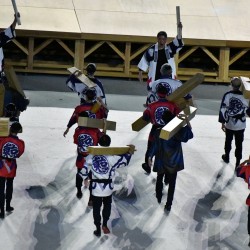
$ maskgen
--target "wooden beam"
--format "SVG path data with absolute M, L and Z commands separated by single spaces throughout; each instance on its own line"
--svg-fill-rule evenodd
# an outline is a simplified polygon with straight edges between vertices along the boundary
M 34 51 L 34 55 L 38 54 L 38 53 L 50 44 L 54 39 L 48 39 L 45 41 L 37 47 Z
M 195 51 L 199 48 L 199 46 L 195 46 L 193 47 L 189 50 L 187 51 L 183 54 L 180 56 L 179 54 L 179 63 L 185 59 Z
M 74 65 L 75 67 L 80 69 L 83 70 L 84 66 L 84 57 L 85 45 L 85 41 L 81 40 L 76 40 L 75 43 L 74 61 Z
M 126 42 L 125 55 L 125 61 L 124 63 L 125 67 L 124 71 L 127 76 L 129 76 L 130 68 L 130 62 L 131 48 L 131 44 L 130 42 Z
M 120 56 L 124 61 L 125 59 L 125 54 L 120 51 L 114 44 L 109 41 L 106 41 L 106 43 Z
M 147 44 L 143 46 L 137 50 L 132 54 L 131 53 L 130 60 L 132 60 L 142 53 L 143 52 L 148 48 L 150 48 L 148 47 L 152 44 Z
M 89 146 L 87 149 L 89 154 L 96 155 L 119 155 L 128 153 L 130 148 L 129 146 L 121 147 L 110 147 L 94 146 Z
M 67 69 L 70 73 L 75 75 L 78 79 L 90 88 L 94 87 L 97 85 L 93 82 L 86 76 L 77 68 L 76 67 L 72 67 Z
M 19 42 L 15 39 L 13 39 L 12 42 L 20 49 L 27 55 L 29 54 L 27 53 L 29 53 L 27 48 L 26 48 Z
M 229 62 L 229 66 L 232 64 L 248 52 L 249 50 L 250 49 L 246 48 L 242 50 L 231 58 Z
M 9 136 L 9 129 L 10 125 L 9 118 L 7 118 L 1 117 L 0 120 L 0 137 L 5 137 Z
M 33 69 L 34 57 L 34 38 L 32 37 L 29 38 L 28 51 L 29 49 L 28 58 L 28 69 L 31 70 Z
M 230 48 L 226 47 L 222 47 L 224 48 L 220 48 L 220 52 L 219 67 L 219 79 L 224 82 L 228 82 L 229 80 L 229 64 L 230 52 Z
M 160 138 L 163 139 L 168 140 L 176 134 L 182 127 L 186 125 L 186 121 L 180 119 L 176 116 L 175 118 L 171 120 L 168 124 L 161 129 Z M 196 112 L 197 108 L 191 106 L 189 107 L 188 107 L 179 113 L 182 114 L 186 114 L 188 118 L 189 121 L 194 117 Z
M 88 56 L 101 46 L 105 43 L 105 41 L 101 41 L 97 43 L 94 45 L 94 46 L 84 53 L 84 58 L 86 58 Z
M 214 62 L 218 65 L 219 65 L 219 61 L 206 47 L 202 46 L 200 47 Z
M 132 126 L 132 130 L 138 132 L 150 123 L 150 122 L 144 120 L 142 116 L 139 118 L 134 122 L 133 122 L 131 126 Z
M 81 126 L 95 128 L 103 129 L 115 131 L 116 129 L 116 122 L 112 121 L 110 121 L 103 119 L 96 119 L 85 117 L 79 117 L 78 120 L 78 126 Z
M 60 46 L 61 44 L 61 46 L 73 59 L 75 56 L 75 55 L 73 51 L 61 40 L 60 39 L 56 39 L 57 42 Z

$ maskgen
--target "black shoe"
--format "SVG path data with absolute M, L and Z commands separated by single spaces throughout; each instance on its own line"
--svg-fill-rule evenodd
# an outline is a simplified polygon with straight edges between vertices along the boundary
M 162 199 L 162 195 L 157 195 L 156 193 L 156 197 L 159 204 L 160 204 Z
M 83 195 L 81 191 L 78 191 L 76 195 L 77 198 L 80 199 L 81 199 Z
M 151 169 L 148 165 L 147 163 L 143 163 L 142 166 L 142 167 L 146 172 L 146 173 L 150 174 L 151 173 Z
M 3 219 L 5 217 L 5 213 L 4 210 L 1 210 L 0 214 L 0 218 Z
M 171 205 L 167 205 L 167 203 L 164 208 L 167 212 L 170 212 L 171 210 Z
M 100 237 L 101 235 L 101 230 L 100 229 L 96 229 L 93 233 L 95 236 Z
M 8 212 L 12 212 L 14 209 L 14 207 L 8 206 L 6 206 L 6 211 Z
M 225 163 L 229 163 L 229 155 L 228 157 L 225 153 L 224 155 L 223 153 L 222 158 Z

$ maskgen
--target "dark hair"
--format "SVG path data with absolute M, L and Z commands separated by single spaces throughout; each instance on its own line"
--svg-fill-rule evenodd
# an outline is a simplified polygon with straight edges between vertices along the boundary
M 88 100 L 92 101 L 93 100 L 96 98 L 96 90 L 94 89 L 87 89 L 85 93 L 86 96 Z
M 13 133 L 17 133 L 15 134 L 20 133 L 22 132 L 22 127 L 20 123 L 18 122 L 14 122 L 10 127 L 10 132 Z
M 160 31 L 159 33 L 158 31 L 157 38 L 159 38 L 161 36 L 165 36 L 163 37 L 167 38 L 167 33 L 164 31 Z
M 156 93 L 159 95 L 163 96 L 167 95 L 168 91 L 166 87 L 161 83 L 159 83 L 156 88 Z
M 106 134 L 103 134 L 100 138 L 98 143 L 99 143 L 100 146 L 105 146 L 106 147 L 110 146 L 111 142 L 111 138 Z
M 93 63 L 89 63 L 86 68 L 87 73 L 91 74 L 95 73 L 96 69 L 96 65 Z
M 162 115 L 162 119 L 165 125 L 171 121 L 175 116 L 171 111 L 167 110 L 166 109 Z
M 89 117 L 89 116 L 88 112 L 84 111 L 83 111 L 79 113 L 79 117 Z

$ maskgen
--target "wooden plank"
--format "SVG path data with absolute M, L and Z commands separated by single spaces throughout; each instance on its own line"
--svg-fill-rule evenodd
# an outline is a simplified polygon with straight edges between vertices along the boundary
M 79 117 L 78 120 L 78 126 L 81 126 L 95 128 L 103 129 L 106 128 L 106 130 L 110 130 L 115 131 L 116 129 L 116 122 L 112 121 L 110 121 L 103 119 L 96 119 L 85 117 Z
M 88 77 L 83 74 L 79 69 L 75 67 L 72 67 L 67 69 L 70 73 L 75 75 L 79 80 L 85 84 L 90 88 L 95 87 L 96 85 L 95 83 L 91 81 Z
M 174 135 L 185 125 L 186 125 L 186 121 L 184 121 L 180 119 L 177 117 L 176 117 L 170 121 L 167 125 L 163 127 L 160 134 L 160 138 L 167 140 L 171 138 Z M 184 110 L 179 113 L 182 114 L 186 114 L 188 117 L 189 122 L 195 115 L 197 108 L 191 106 L 184 109 Z
M 5 88 L 3 84 L 0 84 L 0 116 L 1 118 L 4 114 L 4 102 L 5 92 Z
M 144 128 L 144 127 L 150 123 L 150 122 L 144 120 L 142 116 L 141 117 L 134 122 L 133 122 L 131 126 L 132 126 L 132 130 L 137 132 Z
M 199 73 L 197 73 L 197 74 L 187 81 L 180 87 L 176 90 L 170 95 L 165 98 L 168 100 L 174 102 L 179 99 L 183 97 L 187 94 L 197 86 L 201 83 L 202 83 L 204 79 L 204 75 Z
M 26 97 L 24 92 L 17 77 L 13 67 L 8 65 L 8 67 L 6 64 L 5 70 L 5 74 L 8 81 L 9 86 L 14 89 L 18 91 L 23 97 Z
M 10 125 L 9 122 L 9 118 L 1 117 L 0 120 L 0 137 L 5 137 L 9 135 L 9 129 Z
M 240 77 L 241 83 L 242 81 L 241 88 L 241 89 L 243 93 L 243 95 L 246 99 L 250 99 L 250 79 L 247 77 Z
M 94 146 L 89 146 L 87 149 L 89 154 L 96 155 L 117 155 L 124 154 L 128 153 L 128 152 L 130 148 L 129 146 L 121 147 L 110 147 Z

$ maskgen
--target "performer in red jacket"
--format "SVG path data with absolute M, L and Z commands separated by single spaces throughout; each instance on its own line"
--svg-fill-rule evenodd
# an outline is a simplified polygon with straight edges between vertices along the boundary
M 23 154 L 25 146 L 24 141 L 18 138 L 17 134 L 22 132 L 22 127 L 20 123 L 16 122 L 11 125 L 10 129 L 10 133 L 8 137 L 2 137 L 0 140 L 0 197 L 0 207 L 1 211 L 0 214 L 0 218 L 4 218 L 5 214 L 4 206 L 5 204 L 5 198 L 6 200 L 6 211 L 9 212 L 13 211 L 14 209 L 10 204 L 12 199 L 13 187 L 13 181 L 16 174 L 16 170 L 17 166 L 16 162 L 16 158 L 18 158 Z M 6 185 L 6 190 L 4 189 Z

